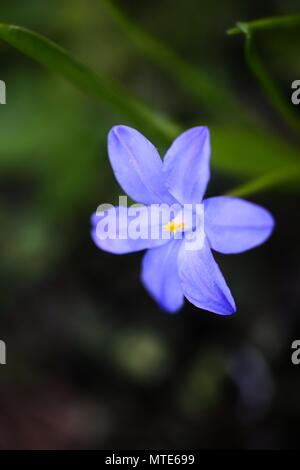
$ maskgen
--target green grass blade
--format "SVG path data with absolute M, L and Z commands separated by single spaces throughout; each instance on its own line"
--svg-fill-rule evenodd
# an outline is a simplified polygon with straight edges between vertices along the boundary
M 287 29 L 300 26 L 300 15 L 287 15 L 287 16 L 259 19 L 254 21 L 248 22 L 238 22 L 236 26 L 228 30 L 226 34 L 231 35 L 243 34 L 243 30 L 247 29 L 247 30 L 252 32 L 269 30 L 280 29 Z
M 138 127 L 147 130 L 162 139 L 166 145 L 181 131 L 181 127 L 157 113 L 150 108 L 129 95 L 124 88 L 110 79 L 97 73 L 79 61 L 61 47 L 44 37 L 24 28 L 0 23 L 0 38 L 51 70 L 61 75 L 81 90 L 95 97 L 121 112 L 126 118 L 136 123 Z M 214 166 L 237 176 L 249 177 L 249 175 L 265 175 L 260 178 L 259 183 L 260 188 L 278 185 L 281 180 L 294 179 L 296 173 L 289 170 L 297 157 L 297 153 L 287 146 L 270 147 L 270 141 L 263 136 L 253 135 L 253 130 L 239 134 L 237 129 L 212 128 L 212 135 L 214 154 L 211 162 Z M 248 194 L 257 189 L 257 184 L 250 183 L 246 189 Z M 276 177 L 267 174 L 270 168 L 276 168 Z M 256 160 L 252 157 L 258 147 L 259 153 Z M 255 141 L 255 145 L 249 145 Z
M 294 164 L 279 170 L 273 171 L 259 178 L 257 178 L 247 183 L 241 185 L 228 192 L 226 195 L 236 197 L 245 197 L 277 187 L 281 187 L 289 183 L 294 188 L 299 186 L 300 170 L 300 164 Z
M 122 87 L 109 78 L 97 73 L 87 66 L 83 64 L 61 47 L 43 36 L 22 27 L 0 23 L 0 38 L 49 69 L 64 76 L 66 79 L 83 91 L 105 102 L 128 117 L 133 123 L 138 124 L 152 133 L 169 142 L 179 131 L 178 127 L 169 120 L 134 98 Z
M 241 128 L 225 126 L 211 126 L 212 156 L 212 163 L 216 168 L 233 176 L 246 179 L 259 178 L 271 172 L 284 170 L 287 167 L 293 166 L 299 162 L 299 151 L 291 147 L 289 143 L 282 140 L 275 133 L 267 132 L 264 129 L 256 130 L 249 128 Z

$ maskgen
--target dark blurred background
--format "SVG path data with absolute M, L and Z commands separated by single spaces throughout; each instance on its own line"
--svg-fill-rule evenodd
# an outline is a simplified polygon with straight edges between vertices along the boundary
M 225 318 L 200 310 L 187 303 L 178 315 L 168 315 L 161 311 L 146 293 L 139 279 L 141 254 L 116 256 L 101 252 L 93 245 L 90 235 L 90 216 L 101 202 L 115 203 L 120 192 L 108 163 L 106 147 L 106 134 L 115 123 L 131 123 L 124 117 L 83 94 L 61 79 L 0 41 L 0 78 L 7 84 L 7 104 L 0 107 L 0 225 L 1 255 L 0 338 L 7 344 L 7 365 L 0 365 L 0 449 L 127 448 L 143 449 L 242 448 L 296 448 L 300 438 L 300 367 L 291 364 L 291 342 L 300 338 L 299 208 L 300 198 L 297 188 L 275 188 L 248 198 L 270 209 L 277 221 L 275 233 L 268 243 L 257 249 L 237 256 L 216 256 L 237 302 L 237 315 Z M 134 95 L 181 122 L 184 127 L 217 122 L 224 105 L 202 106 L 168 74 L 141 53 L 118 26 L 101 0 L 1 0 L 0 21 L 26 26 L 51 38 L 85 61 L 126 86 Z M 115 3 L 147 32 L 157 37 L 213 80 L 235 93 L 245 110 L 253 113 L 297 152 L 297 140 L 276 115 L 245 64 L 242 37 L 227 37 L 226 30 L 238 21 L 299 12 L 299 2 L 270 0 L 257 2 L 233 0 L 202 2 L 196 0 L 128 1 Z M 261 51 L 289 102 L 291 81 L 299 78 L 299 31 L 267 32 L 260 43 Z M 220 166 L 213 171 L 209 192 L 218 195 L 254 176 L 235 172 L 235 162 L 244 157 L 229 149 L 228 155 L 232 168 Z M 231 126 L 233 149 L 235 144 L 235 123 L 232 115 L 228 115 Z M 246 152 L 251 142 L 246 140 L 242 142 Z

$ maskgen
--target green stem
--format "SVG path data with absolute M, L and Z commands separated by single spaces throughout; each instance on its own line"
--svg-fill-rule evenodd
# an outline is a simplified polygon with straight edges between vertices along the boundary
M 237 34 L 237 30 L 245 35 L 245 55 L 248 66 L 256 78 L 261 88 L 267 95 L 271 104 L 286 121 L 295 132 L 299 133 L 300 127 L 300 121 L 299 117 L 294 110 L 292 104 L 287 102 L 281 91 L 272 79 L 264 63 L 258 54 L 254 45 L 253 34 L 256 31 L 268 29 L 283 28 L 289 28 L 297 26 L 300 26 L 300 15 L 296 15 L 294 16 L 290 16 L 257 20 L 252 22 L 243 22 L 237 23 L 237 27 L 230 30 L 227 33 L 231 35 Z
M 300 128 L 300 120 L 298 116 L 294 111 L 294 108 L 291 103 L 287 102 L 281 91 L 276 85 L 262 60 L 259 56 L 254 45 L 254 41 L 251 34 L 246 34 L 245 51 L 246 58 L 248 65 L 261 87 L 267 95 L 272 105 L 283 117 L 294 131 L 299 132 Z
M 260 19 L 250 22 L 240 22 L 234 27 L 228 30 L 227 33 L 229 35 L 233 35 L 242 34 L 245 27 L 250 31 L 253 32 L 264 30 L 279 29 L 283 29 L 300 26 L 300 15 L 287 15 L 287 16 L 268 18 Z

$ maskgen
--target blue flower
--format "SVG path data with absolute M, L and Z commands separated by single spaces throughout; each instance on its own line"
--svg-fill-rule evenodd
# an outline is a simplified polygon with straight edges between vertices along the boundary
M 203 199 L 210 176 L 210 139 L 208 127 L 196 127 L 188 130 L 175 139 L 162 161 L 155 147 L 141 134 L 136 130 L 125 126 L 114 126 L 108 135 L 108 149 L 110 162 L 116 178 L 123 189 L 132 199 L 145 205 L 143 209 L 144 224 L 148 224 L 146 216 L 153 205 L 189 205 L 193 207 L 202 203 L 203 209 L 203 221 L 201 225 L 204 235 L 201 246 L 197 249 L 188 249 L 187 232 L 183 223 L 175 217 L 163 225 L 172 237 L 159 239 L 145 238 L 132 239 L 128 237 L 120 236 L 114 239 L 100 237 L 96 227 L 101 217 L 97 213 L 92 217 L 93 225 L 92 236 L 98 248 L 117 254 L 127 253 L 147 249 L 142 262 L 141 280 L 150 294 L 165 311 L 174 312 L 180 309 L 184 302 L 184 297 L 197 307 L 222 315 L 230 315 L 236 311 L 235 302 L 211 250 L 226 254 L 243 252 L 261 244 L 270 236 L 274 226 L 274 219 L 267 210 L 257 205 L 238 198 L 228 197 L 215 197 Z M 129 215 L 127 207 L 118 206 L 117 210 L 119 235 L 126 229 Z M 175 236 L 178 232 L 182 234 L 181 239 Z

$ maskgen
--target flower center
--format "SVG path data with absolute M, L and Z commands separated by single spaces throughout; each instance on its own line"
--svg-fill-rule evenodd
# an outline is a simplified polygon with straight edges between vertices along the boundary
M 172 233 L 173 234 L 175 234 L 177 231 L 185 229 L 184 228 L 184 223 L 182 222 L 176 222 L 175 219 L 173 219 L 165 225 L 164 224 L 164 229 Z

